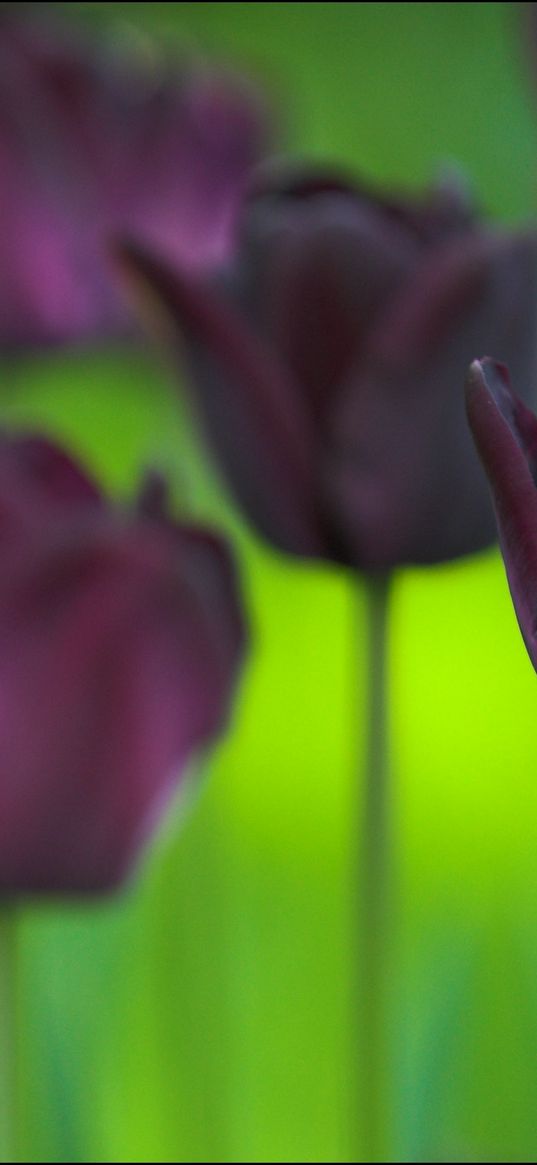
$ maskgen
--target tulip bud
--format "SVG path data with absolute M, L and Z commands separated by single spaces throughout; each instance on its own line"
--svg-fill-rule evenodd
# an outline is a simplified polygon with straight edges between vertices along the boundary
M 258 181 L 245 208 L 236 252 L 215 280 L 199 280 L 131 240 L 120 246 L 120 261 L 128 284 L 146 289 L 165 312 L 176 336 L 186 338 L 193 392 L 214 451 L 248 517 L 267 539 L 286 552 L 338 561 L 366 571 L 385 570 L 401 564 L 435 563 L 479 550 L 494 539 L 494 523 L 456 388 L 475 352 L 493 344 L 526 383 L 536 364 L 537 236 L 532 232 L 495 231 L 479 223 L 464 188 L 451 179 L 434 188 L 421 200 L 381 197 L 329 174 L 308 172 Z
M 128 875 L 182 777 L 192 753 L 209 744 L 226 723 L 244 636 L 233 569 L 225 544 L 203 530 L 175 523 L 167 511 L 162 484 L 153 477 L 141 490 L 139 501 L 129 510 L 117 510 L 64 451 L 36 436 L 0 437 L 0 890 L 3 894 L 101 892 L 114 888 Z
M 16 5 L 3 5 L 0 14 L 0 245 L 0 345 L 7 346 L 68 342 L 108 335 L 124 330 L 128 321 L 108 270 L 105 241 L 113 231 L 129 229 L 149 244 L 162 248 L 190 269 L 220 263 L 227 253 L 239 200 L 253 163 L 259 159 L 266 139 L 266 115 L 257 94 L 241 80 L 197 63 L 175 68 L 141 46 L 114 37 L 115 53 L 112 59 L 105 43 L 90 42 L 49 12 L 47 16 L 27 15 Z

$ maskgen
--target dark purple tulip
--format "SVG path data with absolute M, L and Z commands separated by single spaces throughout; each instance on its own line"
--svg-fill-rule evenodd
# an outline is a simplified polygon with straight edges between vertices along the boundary
M 372 572 L 406 563 L 432 563 L 474 552 L 494 540 L 494 522 L 456 388 L 476 350 L 494 344 L 526 382 L 536 363 L 537 236 L 532 232 L 497 232 L 478 223 L 463 192 L 451 182 L 432 189 L 421 201 L 382 198 L 323 172 L 261 182 L 247 203 L 235 256 L 213 281 L 197 279 L 134 242 L 121 246 L 120 260 L 133 288 L 136 281 L 164 311 L 176 336 L 186 337 L 191 360 L 193 390 L 215 452 L 245 512 L 266 538 L 288 553 L 336 560 Z
M 258 98 L 242 81 L 199 64 L 173 68 L 156 59 L 149 45 L 107 45 L 90 42 L 50 14 L 41 18 L 16 11 L 18 5 L 3 5 L 0 14 L 0 342 L 3 346 L 64 342 L 110 334 L 125 326 L 125 316 L 107 267 L 106 241 L 111 232 L 127 229 L 192 269 L 223 261 L 245 180 L 264 147 L 267 126 Z
M 203 530 L 175 523 L 166 512 L 163 486 L 157 477 L 148 478 L 135 505 L 128 511 L 116 510 L 67 454 L 40 437 L 20 436 L 0 438 L 0 894 L 104 892 L 115 887 L 127 876 L 183 775 L 192 753 L 207 745 L 225 724 L 244 639 L 233 568 L 224 543 Z
M 508 370 L 503 364 L 487 358 L 472 363 L 466 382 L 467 411 L 471 429 L 491 487 L 501 547 L 513 602 L 524 641 L 533 664 L 537 670 L 537 418 L 512 390 Z

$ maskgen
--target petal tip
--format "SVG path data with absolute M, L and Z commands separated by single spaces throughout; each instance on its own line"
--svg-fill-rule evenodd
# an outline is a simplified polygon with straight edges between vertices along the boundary
M 466 394 L 468 399 L 478 390 L 485 390 L 498 406 L 499 404 L 498 397 L 506 394 L 513 395 L 508 365 L 489 356 L 484 356 L 473 360 L 469 367 L 466 380 Z

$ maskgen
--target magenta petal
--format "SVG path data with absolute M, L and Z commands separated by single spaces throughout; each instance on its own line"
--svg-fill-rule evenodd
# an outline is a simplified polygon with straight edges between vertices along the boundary
M 52 506 L 68 506 L 99 505 L 103 503 L 102 494 L 94 482 L 85 474 L 77 463 L 62 449 L 48 440 L 38 435 L 22 435 L 0 441 L 0 468 L 9 463 L 19 478 L 19 482 L 36 491 Z
M 106 264 L 106 239 L 116 231 L 133 233 L 149 245 L 164 249 L 189 268 L 210 268 L 228 255 L 241 197 L 252 168 L 263 154 L 268 137 L 266 112 L 257 92 L 241 78 L 216 68 L 167 56 L 149 41 L 136 44 L 116 31 L 111 40 L 83 34 L 77 26 L 61 16 L 47 6 L 0 5 L 0 345 L 13 346 L 67 343 L 125 332 L 129 321 Z
M 28 536 L 31 531 L 40 531 L 52 522 L 61 523 L 79 520 L 81 514 L 90 515 L 104 507 L 104 498 L 96 485 L 77 463 L 62 449 L 45 438 L 35 434 L 0 434 L 0 543 L 10 542 Z
M 537 670 L 537 490 L 532 473 L 533 452 L 537 438 L 537 421 L 512 390 L 506 366 L 489 359 L 472 363 L 466 386 L 467 413 L 472 432 L 491 487 L 498 526 L 501 547 L 512 597 L 520 628 L 533 665 Z
M 221 293 L 182 271 L 174 270 L 136 245 L 126 244 L 119 248 L 119 260 L 129 289 L 142 292 L 140 303 L 150 312 L 154 304 L 166 317 L 178 342 L 183 335 L 198 373 L 192 380 L 192 389 L 214 450 L 247 514 L 259 525 L 263 534 L 282 548 L 306 555 L 321 555 L 323 547 L 316 509 L 313 425 L 292 378 L 274 351 L 253 331 Z
M 49 476 L 32 473 L 36 462 L 62 469 L 62 451 L 34 438 L 18 437 L 9 450 L 10 471 L 18 458 L 21 471 L 4 477 L 0 447 L 0 507 L 4 483 L 24 495 L 18 510 L 13 504 L 12 525 L 17 536 L 3 541 L 0 577 L 0 892 L 4 894 L 101 892 L 114 888 L 132 871 L 146 842 L 182 778 L 193 753 L 209 745 L 226 722 L 246 637 L 231 556 L 222 541 L 200 529 L 177 524 L 165 510 L 165 495 L 146 484 L 142 505 L 124 514 L 101 498 L 98 506 L 82 490 L 77 501 L 50 493 Z

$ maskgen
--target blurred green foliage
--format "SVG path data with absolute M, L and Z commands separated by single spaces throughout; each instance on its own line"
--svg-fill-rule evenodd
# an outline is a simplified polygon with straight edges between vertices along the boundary
M 253 627 L 253 648 L 232 732 L 208 767 L 200 792 L 154 847 L 137 884 L 110 903 L 28 905 L 20 911 L 18 961 L 20 1136 L 22 1159 L 42 1161 L 344 1161 L 360 1159 L 350 1137 L 353 1096 L 352 955 L 366 677 L 362 586 L 340 571 L 287 563 L 261 546 L 231 510 L 163 364 L 147 349 L 31 358 L 4 366 L 4 417 L 46 426 L 80 451 L 115 491 L 129 492 L 143 463 L 157 458 L 172 474 L 178 505 L 225 524 L 237 538 Z M 391 621 L 392 748 L 397 840 L 398 928 L 392 995 L 396 1160 L 534 1160 L 537 1149 L 537 686 L 517 631 L 499 557 L 494 551 L 468 563 L 402 575 L 397 581 Z M 62 4 L 61 8 L 120 37 L 129 23 L 165 41 L 229 60 L 265 81 L 286 150 L 337 160 L 369 177 L 420 186 L 440 163 L 458 161 L 466 168 L 484 206 L 510 221 L 533 212 L 537 169 L 537 124 L 519 5 L 485 3 L 167 3 Z

